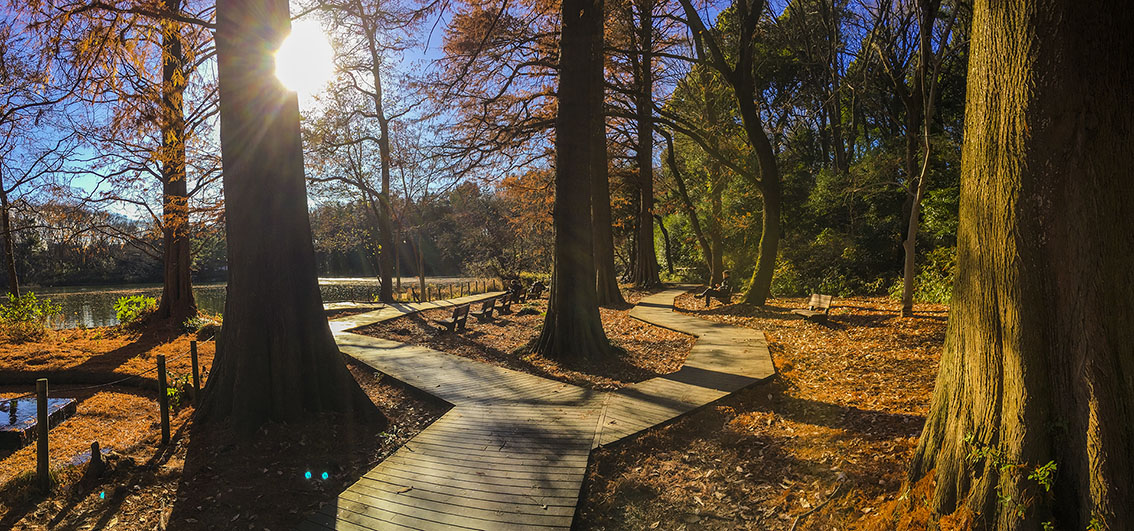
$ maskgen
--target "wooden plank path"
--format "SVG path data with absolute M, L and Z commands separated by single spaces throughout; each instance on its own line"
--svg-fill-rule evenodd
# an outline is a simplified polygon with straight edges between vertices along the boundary
M 351 329 L 427 309 L 478 301 L 500 293 L 475 295 L 447 301 L 392 305 L 370 312 L 330 321 L 341 350 L 380 371 L 453 404 L 453 408 L 341 494 L 334 506 L 327 506 L 299 527 L 304 530 L 459 529 L 570 529 L 591 450 L 675 418 L 775 374 L 763 333 L 678 314 L 671 310 L 673 299 L 686 289 L 671 289 L 642 299 L 630 316 L 698 337 L 682 370 L 613 392 L 591 390 L 421 347 L 350 333 Z

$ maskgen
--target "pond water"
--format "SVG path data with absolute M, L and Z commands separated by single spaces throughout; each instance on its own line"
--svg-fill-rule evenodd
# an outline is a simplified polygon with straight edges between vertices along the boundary
M 55 324 L 56 328 L 111 326 L 118 323 L 113 307 L 118 298 L 135 295 L 141 295 L 160 299 L 162 286 L 158 284 L 136 284 L 128 285 L 65 287 L 28 287 L 23 291 L 36 293 L 38 298 L 49 298 L 62 306 L 61 321 Z M 379 280 L 368 278 L 320 278 L 319 283 L 324 303 L 350 301 L 372 302 L 379 292 Z M 203 283 L 194 285 L 195 299 L 199 309 L 209 313 L 223 313 L 226 283 Z M 475 279 L 459 277 L 427 277 L 427 284 L 435 286 L 467 282 Z M 402 277 L 403 290 L 416 285 L 416 278 Z

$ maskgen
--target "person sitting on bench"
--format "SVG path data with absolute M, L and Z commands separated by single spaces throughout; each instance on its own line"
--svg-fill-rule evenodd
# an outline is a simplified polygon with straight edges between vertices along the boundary
M 724 270 L 721 282 L 707 289 L 703 293 L 694 296 L 697 298 L 704 298 L 706 303 L 706 307 L 710 305 L 712 299 L 716 298 L 724 304 L 728 304 L 731 299 L 731 294 L 733 289 L 729 281 L 730 271 Z
M 511 302 L 519 303 L 523 302 L 525 291 L 521 282 L 519 279 L 512 279 L 508 294 Z

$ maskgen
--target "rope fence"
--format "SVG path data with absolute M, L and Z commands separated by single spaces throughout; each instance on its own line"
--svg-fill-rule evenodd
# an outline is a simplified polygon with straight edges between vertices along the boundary
M 122 384 L 133 379 L 140 379 L 153 372 L 157 372 L 158 398 L 161 421 L 162 446 L 170 443 L 170 423 L 168 381 L 166 371 L 166 362 L 183 359 L 186 355 L 191 357 L 192 399 L 196 403 L 200 394 L 200 374 L 197 349 L 198 341 L 192 340 L 187 350 L 171 356 L 156 355 L 156 365 L 152 368 L 136 374 L 131 374 L 110 382 L 79 387 L 69 387 L 63 390 L 68 392 L 96 390 Z M 37 437 L 37 484 L 42 491 L 46 492 L 50 490 L 51 484 L 49 469 L 48 431 L 50 427 L 48 404 L 48 378 L 41 378 L 36 381 L 36 391 L 19 396 L 0 399 L 0 403 L 10 403 L 14 411 L 16 401 L 33 397 L 37 397 L 37 422 L 36 427 Z M 98 448 L 97 441 L 92 444 L 92 449 Z M 214 336 L 202 342 L 213 342 Z M 97 457 L 92 453 L 92 460 Z

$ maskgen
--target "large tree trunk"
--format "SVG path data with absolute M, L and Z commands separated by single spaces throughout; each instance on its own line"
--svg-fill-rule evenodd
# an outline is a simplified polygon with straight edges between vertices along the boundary
M 976 526 L 999 529 L 1036 529 L 1049 520 L 1057 529 L 1086 529 L 1094 519 L 1097 529 L 1124 529 L 1134 521 L 1134 331 L 1134 268 L 1130 267 L 1134 245 L 1134 117 L 1128 98 L 1134 72 L 1114 60 L 1134 56 L 1133 12 L 1125 2 L 1052 0 L 995 2 L 980 0 L 975 3 L 968 80 L 956 280 L 941 367 L 926 424 L 909 475 L 913 482 L 935 470 L 932 508 L 944 515 L 963 505 L 976 514 Z M 1028 474 L 1049 461 L 1057 465 L 1052 492 L 1046 493 Z M 989 458 L 969 459 L 977 449 Z
M 163 78 L 161 108 L 163 114 L 161 126 L 162 138 L 161 156 L 163 188 L 163 290 L 156 317 L 178 324 L 197 314 L 191 281 L 191 268 L 185 138 L 186 126 L 183 107 L 183 98 L 186 82 L 181 36 L 182 23 L 164 19 L 161 23 L 162 38 Z M 165 8 L 172 13 L 180 12 L 181 0 L 165 0 Z
M 759 244 L 759 256 L 747 291 L 744 296 L 745 303 L 762 307 L 770 295 L 770 287 L 774 272 L 780 236 L 781 194 L 781 185 L 777 162 L 770 142 L 764 130 L 754 101 L 738 99 L 738 105 L 741 110 L 747 135 L 755 150 L 760 169 L 760 177 L 756 184 L 763 201 L 761 237 Z M 736 90 L 736 94 L 751 93 L 750 89 Z
M 198 413 L 202 422 L 229 418 L 236 428 L 247 432 L 269 420 L 292 421 L 308 418 L 312 412 L 337 412 L 384 425 L 385 420 L 351 376 L 333 339 L 324 314 L 317 279 L 304 180 L 297 96 L 286 91 L 273 74 L 273 50 L 277 49 L 290 27 L 287 0 L 221 0 L 216 7 L 221 129 L 229 272 L 228 292 L 214 366 Z
M 595 115 L 602 115 L 602 85 L 596 85 L 593 69 L 603 67 L 591 52 L 603 36 L 603 0 L 564 0 L 561 7 L 562 25 L 560 48 L 560 71 L 555 145 L 556 150 L 555 201 L 553 219 L 555 230 L 554 269 L 549 305 L 536 349 L 542 355 L 568 363 L 605 356 L 610 347 L 601 323 L 595 291 L 596 283 L 590 213 L 592 178 L 590 174 L 596 147 L 594 128 Z
M 636 105 L 638 140 L 637 152 L 639 203 L 637 241 L 637 256 L 632 277 L 633 284 L 640 288 L 654 287 L 660 284 L 659 272 L 654 241 L 653 214 L 653 155 L 654 147 L 653 128 L 653 74 L 652 70 L 654 33 L 652 12 L 654 4 L 653 0 L 639 0 L 639 36 L 638 43 L 642 57 L 638 66 L 639 82 Z
M 592 130 L 593 153 L 591 170 L 592 192 L 591 201 L 593 248 L 596 277 L 596 294 L 598 305 L 621 305 L 625 302 L 618 285 L 614 259 L 614 250 L 609 187 L 609 168 L 605 116 L 603 111 L 595 115 Z M 590 68 L 591 83 L 601 88 L 596 93 L 599 109 L 603 108 L 605 98 L 604 89 L 604 52 L 603 39 L 599 38 L 594 44 L 592 61 L 597 61 L 599 68 Z
M 744 296 L 744 303 L 759 306 L 763 306 L 770 295 L 770 286 L 774 272 L 780 236 L 779 223 L 781 201 L 779 180 L 768 180 L 760 189 L 763 202 L 761 238 L 759 244 L 759 256 L 747 291 Z
M 3 187 L 3 183 L 0 179 L 0 223 L 2 223 L 0 230 L 3 234 L 3 248 L 8 280 L 8 293 L 15 297 L 20 297 L 19 282 L 15 264 L 14 245 L 14 236 L 11 226 L 11 214 L 7 191 Z

